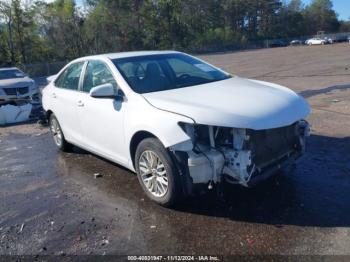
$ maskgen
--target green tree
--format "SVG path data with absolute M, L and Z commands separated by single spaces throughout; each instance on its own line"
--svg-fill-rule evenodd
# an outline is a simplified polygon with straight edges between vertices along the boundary
M 84 38 L 82 34 L 83 30 L 84 20 L 78 13 L 75 4 L 75 0 L 57 0 L 49 4 L 42 2 L 37 2 L 37 8 L 41 9 L 40 17 L 38 18 L 41 22 L 40 27 L 41 34 L 42 34 L 48 47 L 48 52 L 52 54 L 50 59 L 57 59 L 62 60 L 75 58 L 84 54 Z
M 31 0 L 24 6 L 20 0 L 0 0 L 0 64 L 9 63 L 15 64 L 45 61 L 68 60 L 85 55 L 110 52 L 146 49 L 175 49 L 194 52 L 226 50 L 261 44 L 266 39 L 295 37 L 300 35 L 313 34 L 320 30 L 328 32 L 349 31 L 348 21 L 339 22 L 330 0 L 314 0 L 310 5 L 305 7 L 300 0 L 185 0 L 85 0 L 83 7 L 76 5 L 74 0 L 55 0 L 51 2 L 36 0 Z
M 334 32 L 338 31 L 340 24 L 337 18 L 337 15 L 333 9 L 333 5 L 331 0 L 313 0 L 310 6 L 307 7 L 304 13 L 305 21 L 305 26 L 308 34 L 314 34 L 318 31 Z
M 1 2 L 0 3 L 0 17 L 3 22 L 3 24 L 1 28 L 1 41 L 0 45 L 2 50 L 2 60 L 0 64 L 7 63 L 15 63 L 16 61 L 16 53 L 14 40 L 13 11 L 10 3 L 3 1 Z

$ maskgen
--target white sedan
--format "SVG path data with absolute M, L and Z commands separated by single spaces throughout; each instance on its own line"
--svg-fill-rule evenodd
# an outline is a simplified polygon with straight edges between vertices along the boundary
M 308 134 L 309 127 L 305 119 L 310 111 L 309 105 L 302 97 L 285 87 L 261 81 L 245 79 L 230 74 L 190 55 L 173 51 L 146 51 L 109 54 L 80 58 L 68 64 L 43 91 L 43 106 L 46 111 L 56 146 L 65 151 L 76 145 L 121 165 L 137 173 L 140 184 L 148 197 L 162 205 L 168 206 L 196 191 L 198 187 L 210 188 L 224 181 L 249 187 L 272 175 L 301 156 L 305 149 L 305 138 Z
M 325 39 L 317 38 L 313 38 L 306 40 L 305 44 L 310 46 L 313 45 L 323 45 L 327 44 L 327 41 Z

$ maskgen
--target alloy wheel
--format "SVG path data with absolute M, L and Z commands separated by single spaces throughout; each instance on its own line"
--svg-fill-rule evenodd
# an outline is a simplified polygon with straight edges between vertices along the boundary
M 168 179 L 165 167 L 159 156 L 153 151 L 147 150 L 142 153 L 139 159 L 139 167 L 141 179 L 148 191 L 153 195 L 157 197 L 163 197 L 167 193 L 168 189 Z

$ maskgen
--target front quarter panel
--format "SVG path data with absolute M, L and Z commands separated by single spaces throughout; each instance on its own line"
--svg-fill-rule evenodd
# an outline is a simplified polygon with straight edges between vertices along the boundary
M 190 138 L 181 128 L 178 124 L 179 122 L 194 123 L 194 121 L 190 118 L 170 112 L 165 111 L 158 109 L 151 105 L 140 95 L 135 95 L 132 102 L 128 102 L 128 107 L 127 114 L 125 118 L 125 138 L 127 142 L 126 144 L 130 146 L 131 140 L 136 133 L 140 131 L 145 131 L 151 133 L 159 139 L 166 148 L 186 142 L 189 147 L 191 147 L 192 143 Z M 129 155 L 129 168 L 133 170 L 132 160 L 133 156 Z

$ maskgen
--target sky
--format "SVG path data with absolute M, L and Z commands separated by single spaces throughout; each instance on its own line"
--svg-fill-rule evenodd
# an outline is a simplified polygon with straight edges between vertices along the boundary
M 350 0 L 333 0 L 333 8 L 339 16 L 339 19 L 344 20 L 349 20 L 350 18 Z M 311 0 L 304 0 L 302 1 L 306 4 L 309 4 L 313 1 Z

